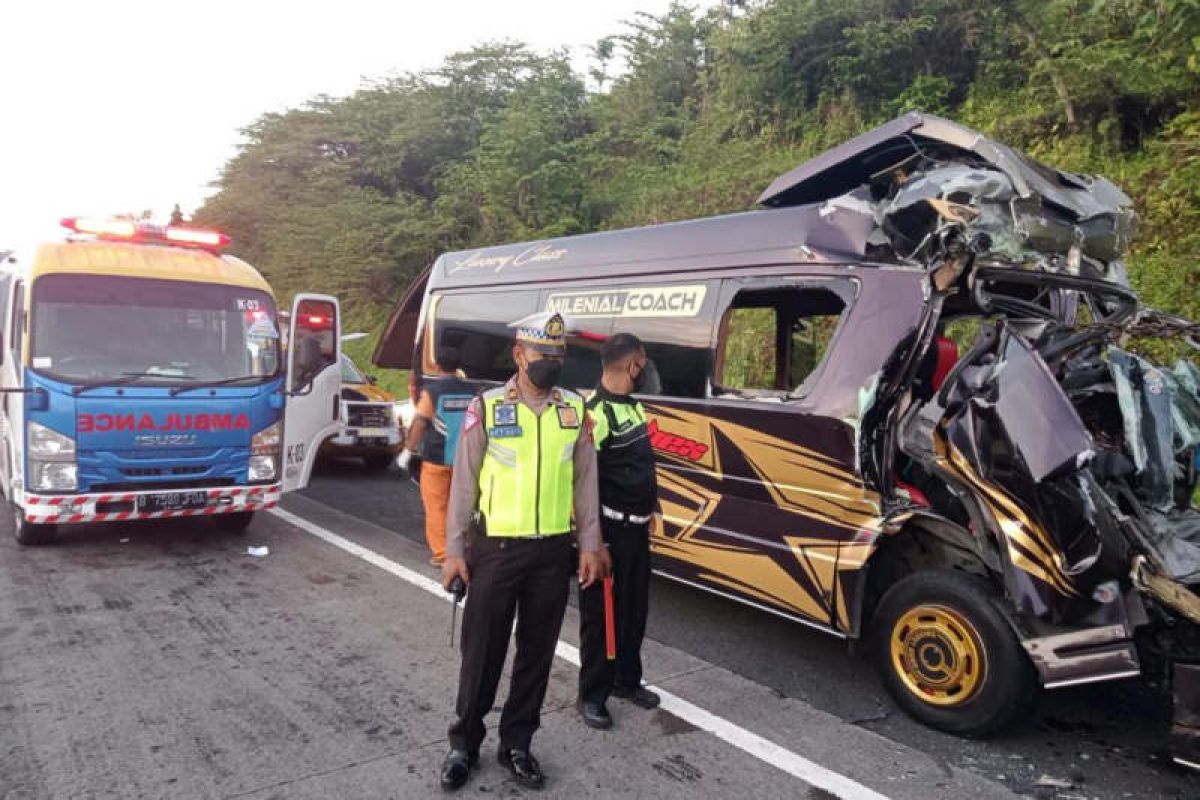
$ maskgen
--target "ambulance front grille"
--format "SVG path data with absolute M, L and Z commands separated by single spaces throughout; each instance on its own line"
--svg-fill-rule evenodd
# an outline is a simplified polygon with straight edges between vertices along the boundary
M 127 477 L 143 478 L 148 477 L 202 475 L 210 469 L 206 466 L 179 466 L 175 467 L 143 468 L 121 468 L 121 473 Z

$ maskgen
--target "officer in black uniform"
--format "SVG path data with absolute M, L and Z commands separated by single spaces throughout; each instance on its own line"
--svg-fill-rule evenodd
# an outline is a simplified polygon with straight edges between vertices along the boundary
M 640 651 L 646 625 L 650 568 L 649 524 L 657 502 L 656 474 L 645 409 L 631 394 L 642 391 L 653 374 L 641 340 L 623 332 L 608 339 L 602 350 L 603 372 L 599 386 L 586 403 L 594 422 L 593 436 L 598 452 L 598 473 L 602 536 L 611 556 L 616 640 L 616 660 L 607 659 L 603 585 L 597 584 L 580 590 L 581 661 L 578 708 L 585 724 L 603 730 L 613 723 L 605 703 L 611 694 L 648 709 L 658 706 L 659 696 L 643 686 Z

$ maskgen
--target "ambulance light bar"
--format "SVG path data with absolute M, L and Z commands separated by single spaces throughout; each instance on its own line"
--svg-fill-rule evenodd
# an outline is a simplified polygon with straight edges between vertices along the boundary
M 215 230 L 176 226 L 160 226 L 148 223 L 140 223 L 128 220 L 74 217 L 69 217 L 61 219 L 61 225 L 71 231 L 106 240 L 150 243 L 159 242 L 180 246 L 216 250 L 224 249 L 230 242 L 230 237 Z

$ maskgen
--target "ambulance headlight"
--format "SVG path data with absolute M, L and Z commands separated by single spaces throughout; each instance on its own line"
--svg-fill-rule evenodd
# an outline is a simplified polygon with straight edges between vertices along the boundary
M 275 479 L 277 474 L 277 456 L 271 456 L 255 455 L 250 457 L 249 464 L 249 472 L 248 479 L 252 482 L 260 482 L 271 481 Z
M 31 458 L 53 461 L 62 460 L 74 460 L 76 453 L 75 440 L 69 437 L 31 420 L 28 424 L 27 433 L 27 444 L 28 452 Z
M 282 429 L 280 423 L 276 422 L 254 435 L 251 441 L 251 454 L 249 460 L 249 471 L 248 478 L 250 482 L 264 482 L 276 480 L 278 474 L 279 458 L 282 445 Z
M 78 488 L 77 475 L 77 465 L 72 462 L 43 462 L 30 459 L 31 474 L 30 487 L 36 492 L 61 492 L 74 491 Z

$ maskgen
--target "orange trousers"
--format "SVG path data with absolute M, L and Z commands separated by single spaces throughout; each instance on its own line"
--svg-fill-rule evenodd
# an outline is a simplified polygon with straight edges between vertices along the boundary
M 421 464 L 420 489 L 425 512 L 425 533 L 428 545 L 434 558 L 440 560 L 445 557 L 446 533 L 446 523 L 452 472 L 452 466 L 425 462 Z

